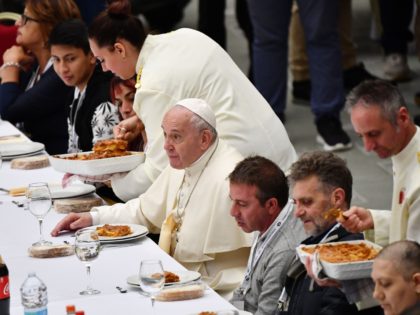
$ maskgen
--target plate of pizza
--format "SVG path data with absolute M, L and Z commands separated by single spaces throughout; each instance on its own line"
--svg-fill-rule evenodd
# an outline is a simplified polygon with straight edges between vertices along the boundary
M 84 229 L 95 230 L 98 234 L 100 242 L 105 244 L 108 243 L 125 242 L 137 239 L 147 235 L 149 230 L 145 226 L 136 224 L 103 224 L 99 225 L 91 226 Z
M 195 281 L 200 279 L 201 278 L 201 274 L 199 272 L 187 270 L 181 271 L 182 270 L 178 271 L 164 271 L 165 277 L 165 286 L 177 285 L 181 285 Z M 138 275 L 132 275 L 127 278 L 127 283 L 130 285 L 138 287 L 140 286 L 139 283 Z

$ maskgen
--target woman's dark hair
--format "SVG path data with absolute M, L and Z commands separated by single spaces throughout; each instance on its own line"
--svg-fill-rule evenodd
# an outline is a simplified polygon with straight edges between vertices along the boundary
M 110 92 L 111 100 L 114 104 L 115 100 L 115 92 L 119 89 L 119 85 L 122 85 L 127 87 L 133 90 L 134 91 L 136 90 L 135 85 L 135 79 L 129 79 L 125 80 L 116 76 L 114 77 L 113 77 L 110 83 Z
M 146 36 L 146 33 L 140 20 L 131 14 L 131 6 L 129 0 L 115 0 L 109 2 L 107 9 L 98 15 L 91 24 L 89 28 L 89 38 L 93 39 L 99 47 L 108 47 L 112 52 L 113 46 L 118 39 L 122 39 L 126 40 L 140 51 Z

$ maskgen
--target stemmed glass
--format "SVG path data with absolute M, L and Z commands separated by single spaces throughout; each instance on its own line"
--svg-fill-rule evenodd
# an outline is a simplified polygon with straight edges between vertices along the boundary
M 151 300 L 153 312 L 155 312 L 154 303 L 155 299 L 158 294 L 162 289 L 164 285 L 165 281 L 164 273 L 161 261 L 159 260 L 142 260 L 140 266 L 139 277 L 139 281 L 141 289 L 146 292 L 149 293 Z
M 86 289 L 80 292 L 81 295 L 90 295 L 99 294 L 100 291 L 92 288 L 91 281 L 90 270 L 91 272 L 91 262 L 98 257 L 100 249 L 100 242 L 99 237 L 96 231 L 91 229 L 84 229 L 76 232 L 75 245 L 75 252 L 78 258 L 85 264 L 87 272 L 87 276 L 88 280 Z
M 39 182 L 41 183 L 33 183 L 29 184 L 26 192 L 27 204 L 28 208 L 32 214 L 36 217 L 39 223 L 40 235 L 40 240 L 32 245 L 34 246 L 49 245 L 53 243 L 44 240 L 43 233 L 43 222 L 44 218 L 51 208 L 52 204 L 52 200 L 49 188 L 47 183 Z

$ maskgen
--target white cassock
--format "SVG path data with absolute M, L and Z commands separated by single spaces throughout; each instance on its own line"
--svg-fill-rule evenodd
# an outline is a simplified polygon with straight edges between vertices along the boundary
M 212 288 L 217 290 L 230 291 L 237 287 L 242 279 L 246 267 L 253 236 L 242 231 L 230 215 L 231 201 L 229 195 L 228 175 L 243 157 L 237 150 L 226 145 L 223 141 L 219 139 L 192 165 L 184 170 L 177 170 L 168 166 L 146 192 L 139 197 L 123 204 L 93 208 L 94 224 L 117 223 L 134 223 L 146 225 L 152 232 L 161 232 L 159 244 L 178 261 L 190 270 L 199 271 Z M 161 225 L 173 218 L 178 228 L 168 230 Z
M 420 242 L 420 128 L 417 127 L 416 133 L 407 146 L 399 153 L 392 157 L 393 169 L 393 185 L 392 210 L 370 210 L 374 221 L 374 230 L 366 233 L 366 237 L 381 245 L 385 245 L 395 241 L 408 239 Z
M 164 142 L 161 125 L 164 114 L 179 101 L 186 98 L 200 98 L 207 102 L 216 116 L 217 128 L 219 137 L 238 150 L 243 156 L 260 155 L 270 159 L 286 172 L 297 157 L 296 153 L 284 127 L 268 103 L 233 61 L 223 48 L 207 36 L 197 31 L 189 29 L 180 29 L 169 33 L 157 35 L 148 35 L 140 52 L 136 67 L 137 73 L 141 73 L 133 107 L 145 126 L 148 142 L 145 162 L 127 174 L 112 176 L 112 188 L 118 197 L 126 201 L 138 196 L 146 190 L 168 164 L 163 147 Z

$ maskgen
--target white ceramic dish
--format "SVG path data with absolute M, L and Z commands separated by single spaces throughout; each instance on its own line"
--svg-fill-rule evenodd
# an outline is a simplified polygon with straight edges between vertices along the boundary
M 10 160 L 19 157 L 34 155 L 41 153 L 45 148 L 44 144 L 36 142 L 24 142 L 20 143 L 4 143 L 0 144 L 0 153 L 4 160 Z
M 148 228 L 142 225 L 134 224 L 119 223 L 115 225 L 128 225 L 131 229 L 132 233 L 128 235 L 124 236 L 116 237 L 111 237 L 99 236 L 100 241 L 105 244 L 108 243 L 128 242 L 129 241 L 146 236 L 148 233 Z M 101 225 L 91 226 L 83 229 L 89 229 L 93 230 L 104 225 L 102 223 Z
M 65 154 L 53 156 L 49 156 L 50 164 L 55 170 L 66 173 L 76 174 L 78 175 L 95 176 L 129 171 L 133 169 L 143 162 L 145 157 L 143 152 L 131 152 L 132 154 L 125 156 L 91 160 L 71 160 L 65 159 L 62 157 L 74 156 L 74 154 Z M 92 152 L 84 152 L 78 154 L 88 154 Z
M 198 272 L 186 270 L 187 271 L 170 271 L 172 272 L 179 276 L 180 280 L 179 282 L 167 283 L 165 283 L 165 286 L 178 285 L 184 284 L 190 282 L 197 280 L 201 278 L 201 274 Z M 138 275 L 132 275 L 127 278 L 127 283 L 133 286 L 139 287 L 139 284 Z
M 331 263 L 320 259 L 321 264 L 324 272 L 328 277 L 339 280 L 345 280 L 358 279 L 369 278 L 372 268 L 373 260 L 362 261 L 343 263 Z M 382 247 L 376 244 L 366 240 L 358 240 L 354 241 L 350 241 L 327 243 L 333 245 L 337 245 L 345 243 L 356 244 L 364 243 L 368 246 L 372 247 L 380 251 Z M 307 257 L 312 255 L 302 250 L 303 247 L 314 247 L 317 245 L 299 245 L 296 250 L 299 257 L 302 263 L 305 263 Z

